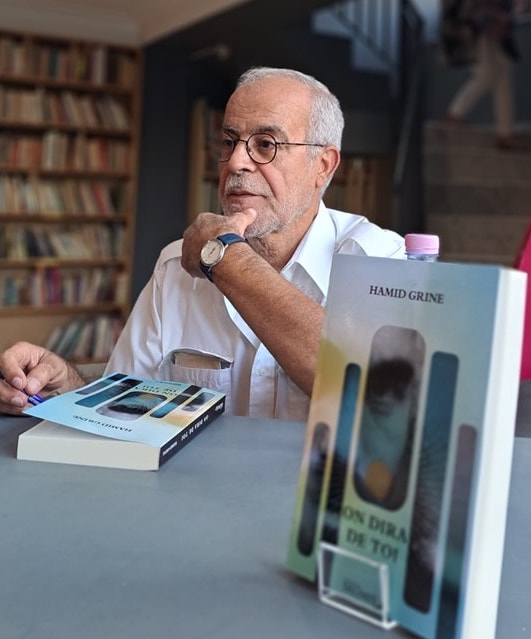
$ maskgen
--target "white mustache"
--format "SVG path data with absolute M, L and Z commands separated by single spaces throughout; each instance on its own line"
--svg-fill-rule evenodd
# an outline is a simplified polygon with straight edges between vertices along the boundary
M 266 196 L 270 195 L 270 189 L 266 187 L 263 183 L 259 184 L 253 184 L 254 180 L 249 180 L 240 175 L 235 174 L 228 176 L 225 182 L 224 189 L 224 195 L 228 195 L 234 191 L 242 191 L 261 196 Z

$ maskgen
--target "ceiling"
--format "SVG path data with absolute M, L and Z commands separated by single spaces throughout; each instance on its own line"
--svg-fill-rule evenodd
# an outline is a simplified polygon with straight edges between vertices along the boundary
M 2 28 L 28 31 L 132 45 L 140 45 L 145 44 L 233 7 L 244 4 L 250 0 L 0 0 L 0 11 Z

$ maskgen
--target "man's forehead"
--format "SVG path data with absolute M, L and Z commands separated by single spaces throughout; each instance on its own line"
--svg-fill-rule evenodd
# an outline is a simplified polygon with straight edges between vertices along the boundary
M 291 83 L 291 91 L 287 92 L 280 86 L 285 83 L 277 83 L 270 81 L 262 81 L 255 84 L 239 89 L 231 96 L 225 111 L 224 126 L 239 131 L 280 131 L 291 132 L 305 129 L 308 110 L 308 96 L 297 84 Z

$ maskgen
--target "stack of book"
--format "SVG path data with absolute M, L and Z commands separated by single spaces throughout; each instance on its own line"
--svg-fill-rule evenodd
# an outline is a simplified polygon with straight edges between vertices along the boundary
M 156 470 L 221 414 L 225 408 L 225 395 L 220 392 L 184 383 L 144 379 L 120 373 L 114 373 L 94 381 L 83 388 L 48 399 L 27 410 L 28 414 L 44 420 L 18 437 L 17 459 L 141 470 Z

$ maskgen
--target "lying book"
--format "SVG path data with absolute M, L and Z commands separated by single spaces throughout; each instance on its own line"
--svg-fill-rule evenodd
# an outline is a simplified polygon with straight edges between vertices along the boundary
M 45 420 L 20 435 L 18 440 L 17 459 L 143 470 L 156 470 L 225 410 L 225 394 L 185 383 L 150 380 L 115 372 L 74 391 L 56 396 L 26 410 L 26 414 Z
M 287 564 L 293 572 L 312 580 L 319 576 L 322 600 L 341 609 L 352 608 L 375 622 L 395 623 L 427 639 L 494 639 L 518 393 L 527 275 L 512 269 L 487 265 L 431 263 L 338 255 L 334 258 L 315 383 L 310 407 Z M 374 565 L 388 575 L 388 599 L 375 576 Z M 331 561 L 318 563 L 325 553 Z

